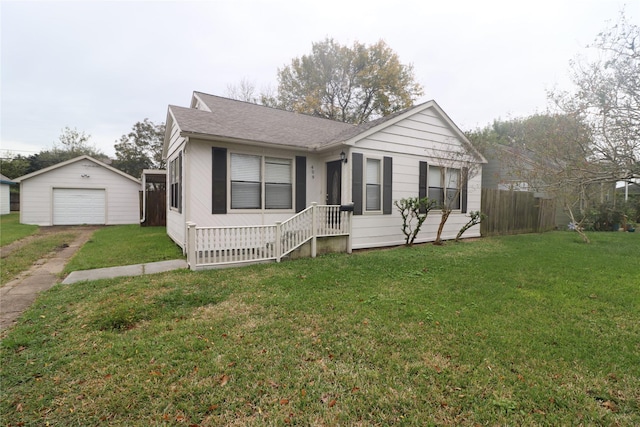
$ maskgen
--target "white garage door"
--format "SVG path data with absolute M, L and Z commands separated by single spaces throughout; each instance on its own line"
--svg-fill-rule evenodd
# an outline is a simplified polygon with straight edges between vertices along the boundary
M 104 189 L 53 189 L 53 225 L 100 224 L 105 224 L 105 204 L 106 198 Z

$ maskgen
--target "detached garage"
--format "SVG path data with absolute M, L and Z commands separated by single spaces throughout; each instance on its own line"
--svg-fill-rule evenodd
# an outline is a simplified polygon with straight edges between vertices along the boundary
M 102 162 L 87 156 L 81 156 L 21 177 L 14 180 L 20 183 L 20 223 L 44 226 L 92 224 L 107 225 L 139 223 L 139 193 L 141 185 L 139 180 Z

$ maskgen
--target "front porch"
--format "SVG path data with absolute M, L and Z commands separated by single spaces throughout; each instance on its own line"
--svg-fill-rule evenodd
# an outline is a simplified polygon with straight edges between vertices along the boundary
M 272 225 L 214 227 L 200 227 L 192 222 L 187 222 L 187 240 L 186 244 L 187 262 L 191 270 L 198 270 L 262 262 L 278 262 L 295 252 L 299 256 L 315 257 L 318 252 L 318 239 L 328 240 L 335 239 L 346 240 L 345 245 L 327 245 L 338 249 L 342 246 L 347 253 L 351 253 L 352 245 L 351 239 L 352 231 L 352 206 L 328 205 L 318 205 L 313 202 L 311 206 L 283 222 L 278 222 Z

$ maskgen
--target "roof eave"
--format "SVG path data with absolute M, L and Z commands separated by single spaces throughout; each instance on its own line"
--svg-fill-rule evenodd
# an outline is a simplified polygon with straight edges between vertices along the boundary
M 209 141 L 216 141 L 228 143 L 236 143 L 250 146 L 254 146 L 264 148 L 272 148 L 274 147 L 291 150 L 309 152 L 318 151 L 317 145 L 308 146 L 294 145 L 270 142 L 253 140 L 217 135 L 185 131 L 180 132 L 181 137 L 192 139 L 197 139 Z

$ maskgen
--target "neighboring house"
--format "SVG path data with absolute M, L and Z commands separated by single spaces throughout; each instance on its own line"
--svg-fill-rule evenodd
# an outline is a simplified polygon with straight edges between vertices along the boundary
M 616 185 L 616 192 L 618 196 L 618 200 L 627 200 L 631 195 L 631 197 L 635 196 L 640 195 L 640 179 L 638 180 L 633 180 L 630 182 L 618 182 Z
M 444 177 L 460 173 L 459 169 L 447 168 L 447 152 L 469 149 L 478 167 L 486 160 L 472 148 L 467 138 L 435 102 L 430 101 L 380 119 L 357 126 L 201 93 L 194 91 L 190 108 L 169 105 L 163 154 L 168 164 L 168 197 L 167 232 L 176 243 L 186 250 L 187 223 L 191 222 L 200 227 L 221 227 L 267 225 L 286 220 L 316 202 L 322 205 L 346 205 L 353 202 L 352 247 L 356 249 L 397 245 L 403 244 L 402 219 L 393 202 L 402 198 L 445 194 Z M 462 187 L 456 208 L 449 218 L 442 237 L 446 239 L 454 238 L 460 227 L 468 221 L 467 211 L 480 210 L 481 171 Z M 432 211 L 415 242 L 434 241 L 440 218 L 440 211 Z M 477 226 L 467 232 L 464 237 L 476 237 L 481 234 Z
M 14 180 L 20 183 L 20 222 L 42 226 L 59 225 L 98 224 L 112 225 L 119 224 L 138 224 L 140 219 L 139 201 L 140 181 L 129 175 L 95 159 L 84 155 L 20 177 Z
M 536 193 L 536 197 L 544 197 L 543 193 L 537 193 L 535 188 L 528 181 L 527 172 L 535 169 L 536 165 L 531 154 L 522 149 L 504 145 L 497 144 L 490 147 L 485 150 L 485 156 L 488 162 L 483 167 L 482 184 L 482 188 L 515 191 L 530 191 Z
M 0 215 L 10 214 L 10 186 L 16 184 L 16 183 L 0 173 Z
M 535 171 L 537 165 L 532 153 L 525 149 L 497 144 L 485 150 L 487 164 L 483 166 L 482 189 L 492 189 L 531 192 L 535 198 L 553 200 L 552 196 L 543 191 L 543 185 L 530 182 L 531 171 Z M 608 202 L 613 200 L 614 194 L 614 184 L 597 183 L 589 186 L 585 192 L 588 196 L 581 199 L 579 209 L 586 210 L 590 204 Z M 560 229 L 564 229 L 572 221 L 562 204 L 556 202 L 555 226 Z

